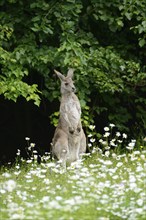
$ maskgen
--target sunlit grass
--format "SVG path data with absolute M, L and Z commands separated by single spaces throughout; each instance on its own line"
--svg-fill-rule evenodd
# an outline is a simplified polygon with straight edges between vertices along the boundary
M 84 160 L 69 167 L 64 171 L 53 162 L 48 159 L 45 163 L 38 164 L 35 160 L 31 161 L 23 162 L 21 166 L 17 163 L 13 168 L 2 168 L 0 175 L 0 187 L 1 201 L 0 199 L 1 214 L 0 219 L 4 220 L 7 219 L 24 219 L 43 220 L 47 219 L 60 220 L 76 220 L 80 219 L 87 220 L 110 220 L 119 219 L 144 220 L 146 216 L 145 189 L 145 161 L 146 151 L 139 152 L 137 151 L 130 154 L 116 155 L 108 157 L 95 151 L 92 155 L 89 154 Z

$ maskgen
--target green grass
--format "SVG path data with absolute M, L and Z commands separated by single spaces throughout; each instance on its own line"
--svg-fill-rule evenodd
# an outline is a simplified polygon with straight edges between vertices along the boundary
M 145 199 L 146 195 L 145 180 L 145 161 L 146 151 L 140 152 L 137 151 L 130 155 L 124 155 L 115 157 L 107 157 L 97 154 L 96 152 L 85 159 L 75 166 L 75 164 L 70 167 L 65 171 L 55 166 L 55 163 L 50 162 L 49 160 L 45 163 L 38 164 L 30 161 L 26 164 L 20 167 L 17 163 L 13 168 L 2 168 L 0 174 L 0 192 L 1 196 L 0 205 L 1 209 L 0 220 L 15 219 L 19 220 L 23 219 L 44 220 L 76 220 L 80 219 L 85 220 L 118 220 L 122 219 L 135 220 L 142 220 L 146 219 L 146 208 Z

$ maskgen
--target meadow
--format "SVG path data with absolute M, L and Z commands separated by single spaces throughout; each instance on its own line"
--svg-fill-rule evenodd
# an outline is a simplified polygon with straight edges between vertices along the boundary
M 129 148 L 134 146 L 133 141 L 127 146 L 127 150 L 131 150 L 124 153 L 117 153 L 108 149 L 108 153 L 101 151 L 101 148 L 95 147 L 92 148 L 92 152 L 84 155 L 83 159 L 68 166 L 66 170 L 54 161 L 50 160 L 50 156 L 47 152 L 42 158 L 40 165 L 37 161 L 37 153 L 34 148 L 35 144 L 30 144 L 29 147 L 32 152 L 31 158 L 27 160 L 22 159 L 20 150 L 17 153 L 17 163 L 11 167 L 2 167 L 0 173 L 0 192 L 1 196 L 0 203 L 0 219 L 3 220 L 32 220 L 76 220 L 80 219 L 85 220 L 119 220 L 123 219 L 128 220 L 142 220 L 146 219 L 146 161 L 146 149 L 136 150 Z M 104 139 L 108 136 L 106 129 L 105 130 Z M 103 144 L 104 140 L 101 138 L 99 142 Z M 91 143 L 93 144 L 94 140 L 91 136 Z M 109 142 L 113 145 L 111 141 Z

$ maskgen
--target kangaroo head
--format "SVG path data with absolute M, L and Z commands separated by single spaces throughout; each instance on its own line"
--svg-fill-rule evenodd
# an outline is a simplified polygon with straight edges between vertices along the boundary
M 53 71 L 56 73 L 58 77 L 61 81 L 61 94 L 67 94 L 74 93 L 76 91 L 73 80 L 72 81 L 73 75 L 74 70 L 73 69 L 69 69 L 67 73 L 67 76 L 62 75 L 61 73 L 55 70 Z

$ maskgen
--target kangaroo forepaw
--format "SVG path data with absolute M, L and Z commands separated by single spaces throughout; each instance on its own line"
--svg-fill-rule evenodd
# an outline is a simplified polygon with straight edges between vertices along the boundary
M 77 127 L 77 132 L 80 132 L 81 131 L 81 127 Z
M 69 129 L 69 133 L 72 134 L 74 134 L 74 129 L 70 127 Z

